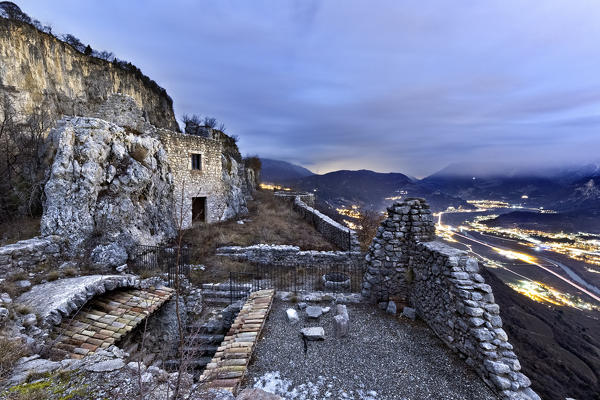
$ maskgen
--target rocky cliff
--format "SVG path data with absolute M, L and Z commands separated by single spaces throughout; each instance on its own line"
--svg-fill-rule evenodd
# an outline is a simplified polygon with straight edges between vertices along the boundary
M 73 256 L 89 256 L 93 265 L 114 267 L 126 262 L 130 250 L 137 244 L 156 245 L 175 235 L 173 204 L 172 178 L 164 148 L 152 131 L 140 133 L 97 118 L 66 117 L 50 132 L 52 166 L 45 189 L 46 199 L 41 225 L 42 235 L 59 235 L 67 240 L 67 253 Z
M 114 93 L 121 93 L 132 97 L 153 126 L 179 131 L 173 110 L 172 101 L 165 91 L 152 84 L 138 73 L 124 69 L 110 62 L 82 54 L 67 44 L 45 33 L 26 23 L 0 18 L 0 95 L 9 95 L 18 113 L 23 116 L 30 114 L 37 106 L 41 106 L 57 119 L 65 115 L 74 116 L 90 116 L 95 114 L 100 106 Z

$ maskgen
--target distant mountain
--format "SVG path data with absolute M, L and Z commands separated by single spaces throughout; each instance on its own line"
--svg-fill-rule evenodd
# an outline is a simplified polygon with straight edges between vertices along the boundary
M 454 164 L 430 176 L 424 178 L 421 182 L 449 194 L 466 200 L 483 199 L 501 200 L 511 202 L 522 202 L 522 197 L 527 195 L 529 204 L 546 204 L 553 203 L 566 194 L 564 184 L 559 183 L 555 178 L 543 175 L 538 171 L 520 172 L 514 168 L 498 169 L 476 164 Z
M 521 169 L 507 165 L 502 168 L 499 164 L 491 165 L 472 163 L 453 164 L 430 176 L 424 178 L 421 182 L 448 194 L 468 200 L 477 199 L 486 199 L 501 200 L 535 206 L 543 206 L 563 211 L 569 211 L 593 208 L 600 209 L 600 164 L 576 165 L 558 168 L 529 168 Z
M 342 170 L 320 175 L 314 175 L 295 180 L 289 184 L 296 189 L 315 193 L 319 201 L 325 203 L 332 208 L 354 205 L 377 210 L 383 210 L 393 202 L 396 197 L 425 197 L 434 210 L 446 208 L 451 205 L 456 207 L 460 206 L 469 207 L 469 205 L 461 199 L 447 195 L 436 189 L 420 183 L 412 178 L 400 173 L 379 173 L 367 170 L 352 171 L 348 170 Z
M 586 232 L 600 234 L 600 212 L 588 209 L 575 210 L 577 211 L 564 212 L 553 214 L 543 214 L 535 212 L 523 211 L 515 211 L 503 214 L 493 219 L 483 222 L 490 226 L 508 228 L 512 228 L 517 227 L 523 229 L 527 229 L 551 232 Z
M 265 158 L 261 158 L 262 165 L 261 174 L 261 181 L 268 183 L 285 183 L 289 181 L 314 175 L 312 171 L 300 166 L 284 161 Z

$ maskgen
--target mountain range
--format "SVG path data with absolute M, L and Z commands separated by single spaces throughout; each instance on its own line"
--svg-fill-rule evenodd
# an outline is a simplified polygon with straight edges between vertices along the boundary
M 559 168 L 518 169 L 512 166 L 496 164 L 492 169 L 489 165 L 470 163 L 453 164 L 431 175 L 419 180 L 400 173 L 380 173 L 367 170 L 350 171 L 342 170 L 319 175 L 313 173 L 307 169 L 284 161 L 263 159 L 263 169 L 262 178 L 265 182 L 282 184 L 298 190 L 314 192 L 321 202 L 332 208 L 358 205 L 363 208 L 382 210 L 398 197 L 425 197 L 435 211 L 443 210 L 450 206 L 467 208 L 472 207 L 465 201 L 482 199 L 503 201 L 513 204 L 520 204 L 531 207 L 539 207 L 577 214 L 584 211 L 600 218 L 600 164 L 575 165 Z

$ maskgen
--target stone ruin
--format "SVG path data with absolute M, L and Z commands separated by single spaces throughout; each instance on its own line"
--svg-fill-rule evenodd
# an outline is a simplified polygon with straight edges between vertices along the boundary
M 78 258 L 96 267 L 109 268 L 121 266 L 127 261 L 136 245 L 158 245 L 166 242 L 175 236 L 181 216 L 181 228 L 186 229 L 198 222 L 210 223 L 232 218 L 247 213 L 246 200 L 251 197 L 256 185 L 257 172 L 245 167 L 235 143 L 230 137 L 219 131 L 209 137 L 184 134 L 153 126 L 133 98 L 115 93 L 93 113 L 93 117 L 66 117 L 59 121 L 49 134 L 46 154 L 50 167 L 47 173 L 44 209 L 41 224 L 42 236 L 0 250 L 0 269 L 8 271 L 16 267 L 27 270 L 35 267 L 40 261 Z
M 539 396 L 530 388 L 531 381 L 520 372 L 521 366 L 506 333 L 502 328 L 502 321 L 491 288 L 480 274 L 477 260 L 460 251 L 435 240 L 435 228 L 429 207 L 424 199 L 407 199 L 388 208 L 388 218 L 381 223 L 366 256 L 366 268 L 362 288 L 362 299 L 387 307 L 388 302 L 397 302 L 410 305 L 446 345 L 458 353 L 482 378 L 488 385 L 506 399 L 539 400 Z

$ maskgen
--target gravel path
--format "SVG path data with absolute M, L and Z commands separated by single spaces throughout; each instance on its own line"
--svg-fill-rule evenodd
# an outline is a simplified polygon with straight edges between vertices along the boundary
M 248 370 L 246 385 L 258 387 L 291 400 L 342 399 L 379 400 L 417 400 L 427 399 L 494 400 L 498 399 L 475 373 L 443 344 L 423 322 L 393 318 L 374 306 L 362 305 L 348 305 L 350 320 L 350 334 L 345 338 L 335 340 L 333 322 L 335 307 L 316 321 L 308 321 L 304 312 L 299 312 L 302 320 L 294 326 L 287 322 L 285 310 L 295 304 L 276 300 L 266 323 L 262 338 L 257 345 L 252 362 Z M 308 343 L 307 355 L 298 330 L 310 326 L 322 326 L 325 330 L 326 341 Z

